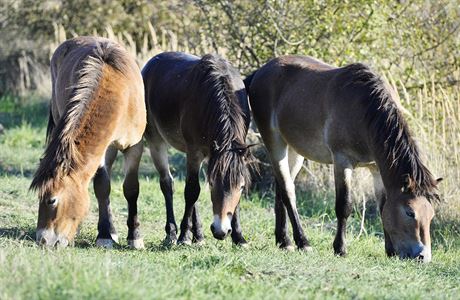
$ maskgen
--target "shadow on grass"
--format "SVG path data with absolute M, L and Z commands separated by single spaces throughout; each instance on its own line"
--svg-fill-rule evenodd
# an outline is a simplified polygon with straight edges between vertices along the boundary
M 10 166 L 4 166 L 0 160 L 0 176 L 12 176 L 21 177 L 32 178 L 33 175 L 35 171 L 31 169 L 21 169 L 16 167 Z
M 3 227 L 5 228 L 0 228 L 0 237 L 3 237 L 14 240 L 20 240 L 35 241 L 35 228 L 28 227 L 24 228 L 14 227 Z

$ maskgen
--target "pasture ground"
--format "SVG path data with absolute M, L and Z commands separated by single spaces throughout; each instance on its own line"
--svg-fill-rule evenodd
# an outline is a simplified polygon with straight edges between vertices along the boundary
M 348 256 L 344 258 L 334 257 L 332 249 L 335 221 L 333 194 L 298 193 L 298 200 L 304 227 L 314 249 L 311 253 L 281 251 L 274 246 L 273 191 L 260 196 L 254 192 L 242 200 L 242 224 L 245 236 L 250 243 L 247 249 L 233 246 L 230 240 L 218 241 L 213 238 L 209 228 L 212 216 L 209 192 L 203 187 L 199 203 L 206 239 L 203 246 L 185 246 L 163 247 L 165 211 L 156 173 L 146 151 L 141 168 L 141 192 L 139 201 L 140 221 L 146 247 L 142 252 L 127 249 L 125 240 L 127 211 L 122 189 L 121 158 L 116 162 L 111 195 L 114 214 L 121 245 L 111 250 L 95 248 L 97 216 L 97 203 L 93 194 L 90 213 L 82 226 L 74 248 L 50 250 L 37 247 L 34 242 L 38 198 L 28 190 L 32 175 L 43 149 L 47 114 L 46 104 L 32 101 L 30 105 L 18 108 L 5 102 L 0 104 L 0 121 L 6 129 L 0 137 L 0 299 L 126 299 L 130 298 L 161 299 L 172 298 L 205 299 L 217 298 L 258 299 L 336 298 L 441 299 L 458 299 L 460 279 L 460 244 L 458 220 L 442 222 L 435 220 L 432 232 L 433 242 L 433 262 L 425 265 L 412 261 L 403 261 L 385 256 L 380 221 L 376 219 L 366 221 L 367 234 L 358 237 L 360 225 L 359 213 L 355 212 L 350 220 L 348 230 Z M 175 193 L 175 211 L 178 224 L 183 212 L 183 156 L 173 153 L 176 178 Z

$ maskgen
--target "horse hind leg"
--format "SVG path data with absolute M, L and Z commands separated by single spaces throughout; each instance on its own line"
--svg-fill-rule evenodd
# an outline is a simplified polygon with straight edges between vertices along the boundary
M 98 227 L 98 235 L 96 241 L 96 246 L 107 248 L 112 248 L 114 243 L 118 243 L 118 237 L 113 222 L 112 213 L 110 207 L 110 192 L 111 188 L 110 179 L 110 171 L 113 163 L 117 155 L 117 149 L 109 146 L 105 154 L 105 159 L 103 165 L 100 166 L 94 177 L 93 182 L 95 194 L 98 201 L 99 214 Z
M 293 250 L 291 239 L 289 237 L 288 232 L 287 213 L 286 208 L 283 202 L 280 185 L 275 181 L 275 239 L 276 243 L 280 248 L 289 250 Z
M 168 155 L 167 151 L 168 147 L 166 143 L 162 140 L 160 135 L 152 137 L 146 135 L 147 141 L 148 141 L 151 155 L 154 165 L 158 172 L 160 177 L 160 187 L 164 197 L 166 210 L 166 223 L 165 228 L 166 236 L 164 242 L 167 245 L 177 244 L 177 225 L 175 220 L 173 204 L 173 179 L 169 168 Z
M 278 184 L 276 184 L 276 197 L 275 201 L 276 223 L 275 236 L 276 234 L 276 243 L 282 248 L 290 250 L 292 249 L 292 243 L 288 237 L 287 214 L 286 208 L 283 203 L 281 190 Z M 288 160 L 290 173 L 292 181 L 295 181 L 295 179 L 301 169 L 304 159 L 301 155 L 297 154 L 290 146 L 288 149 Z
M 135 249 L 144 249 L 144 243 L 142 237 L 141 237 L 139 228 L 140 224 L 138 219 L 137 202 L 139 194 L 139 188 L 138 171 L 143 149 L 143 141 L 141 140 L 140 142 L 124 151 L 124 166 L 125 176 L 123 184 L 123 192 L 128 204 L 128 217 L 127 221 L 128 231 L 128 246 Z
M 347 220 L 350 215 L 352 210 L 352 206 L 350 194 L 350 187 L 352 172 L 352 166 L 348 159 L 344 156 L 337 153 L 334 157 L 334 175 L 335 179 L 336 201 L 335 208 L 337 220 L 337 230 L 333 245 L 334 251 L 336 255 L 342 256 L 346 256 L 346 244 L 345 240 L 346 234 L 346 228 Z
M 277 222 L 276 220 L 277 231 L 276 234 L 277 242 L 283 247 L 289 247 L 289 241 L 287 238 L 286 217 L 285 210 L 292 224 L 294 240 L 298 248 L 304 250 L 310 250 L 311 248 L 302 228 L 296 205 L 296 199 L 294 182 L 291 176 L 291 172 L 289 164 L 288 152 L 288 148 L 286 144 L 280 137 L 276 138 L 276 137 L 272 137 L 272 141 L 266 144 L 269 151 L 270 157 L 275 175 L 277 187 L 277 194 L 275 206 Z M 295 165 L 300 169 L 295 163 Z

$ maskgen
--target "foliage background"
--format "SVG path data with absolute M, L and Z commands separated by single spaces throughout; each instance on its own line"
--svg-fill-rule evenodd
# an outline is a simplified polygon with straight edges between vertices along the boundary
M 409 89 L 421 87 L 426 80 L 432 80 L 445 86 L 458 83 L 460 62 L 460 6 L 456 0 L 429 1 L 422 0 L 378 1 L 361 0 L 345 1 L 240 0 L 151 1 L 143 0 L 104 1 L 98 0 L 48 0 L 44 1 L 24 0 L 2 0 L 0 23 L 0 63 L 2 67 L 0 93 L 13 92 L 17 93 L 39 88 L 34 80 L 35 68 L 47 67 L 50 55 L 59 40 L 59 28 L 65 29 L 67 37 L 78 35 L 104 34 L 108 28 L 128 43 L 135 45 L 138 53 L 143 47 L 182 48 L 200 55 L 210 51 L 222 54 L 240 68 L 245 75 L 274 56 L 291 53 L 310 55 L 337 65 L 360 61 L 372 65 L 382 73 L 389 73 Z M 153 29 L 158 36 L 156 41 L 149 38 Z

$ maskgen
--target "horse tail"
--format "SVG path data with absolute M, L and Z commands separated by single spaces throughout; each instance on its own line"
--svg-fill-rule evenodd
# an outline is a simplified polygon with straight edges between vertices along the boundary
M 243 80 L 245 87 L 247 93 L 249 94 L 249 88 L 253 79 L 253 78 L 257 71 L 254 71 Z
M 52 113 L 52 109 L 50 105 L 49 112 L 48 123 L 46 133 L 46 143 L 48 144 L 50 141 L 52 134 L 53 131 L 56 125 L 54 121 L 54 119 Z

